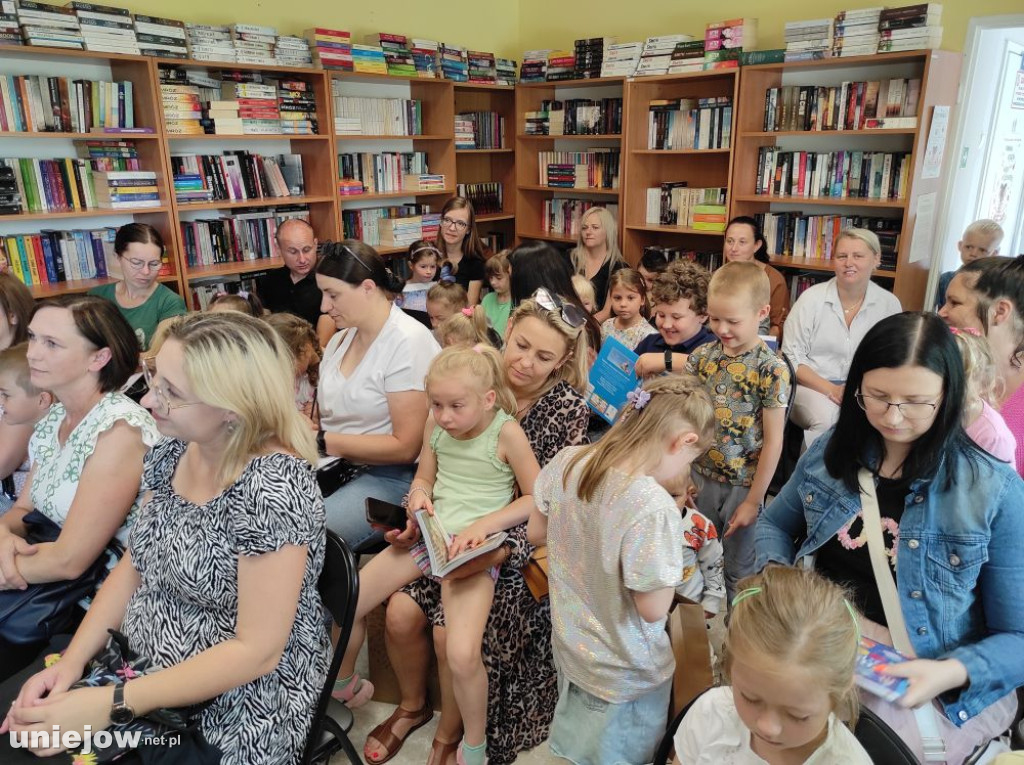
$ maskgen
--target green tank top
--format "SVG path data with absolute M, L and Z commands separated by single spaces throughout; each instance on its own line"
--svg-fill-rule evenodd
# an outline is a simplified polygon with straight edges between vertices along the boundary
M 465 440 L 455 439 L 439 426 L 435 426 L 429 443 L 437 458 L 437 474 L 433 491 L 433 500 L 435 511 L 448 533 L 455 536 L 479 518 L 504 507 L 511 501 L 515 477 L 511 466 L 499 459 L 497 453 L 499 434 L 504 424 L 514 419 L 500 408 L 490 425 L 478 436 Z

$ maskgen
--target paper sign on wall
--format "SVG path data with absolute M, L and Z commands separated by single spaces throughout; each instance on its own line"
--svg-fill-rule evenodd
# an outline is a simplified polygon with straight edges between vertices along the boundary
M 911 250 L 909 256 L 909 263 L 923 262 L 929 263 L 931 258 L 935 231 L 935 219 L 937 192 L 919 195 L 917 201 L 915 219 L 912 236 Z
M 946 141 L 950 107 L 936 105 L 933 109 L 932 118 L 925 153 L 924 163 L 921 178 L 926 179 L 933 179 L 938 178 L 940 174 Z

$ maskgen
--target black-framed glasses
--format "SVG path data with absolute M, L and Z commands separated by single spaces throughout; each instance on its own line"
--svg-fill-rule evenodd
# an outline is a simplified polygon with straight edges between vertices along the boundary
M 167 393 L 155 382 L 157 375 L 155 358 L 149 357 L 142 360 L 143 375 L 148 388 L 153 394 L 156 412 L 164 417 L 168 416 L 172 410 L 197 405 L 203 402 L 184 402 L 172 404 Z
M 449 228 L 453 228 L 458 231 L 465 231 L 468 227 L 468 222 L 456 219 L 445 216 L 440 221 L 441 225 Z
M 563 321 L 572 328 L 577 329 L 583 326 L 586 322 L 586 315 L 585 311 L 573 303 L 564 300 L 556 294 L 543 287 L 536 290 L 532 298 L 542 308 L 549 311 L 558 311 Z
M 864 394 L 859 391 L 854 394 L 857 402 L 865 412 L 876 416 L 882 416 L 886 415 L 890 407 L 895 407 L 903 417 L 909 420 L 920 420 L 930 418 L 935 412 L 939 402 L 890 402 L 884 399 Z

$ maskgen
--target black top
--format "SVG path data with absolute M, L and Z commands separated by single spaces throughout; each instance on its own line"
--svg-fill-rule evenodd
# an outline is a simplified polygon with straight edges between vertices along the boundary
M 480 259 L 464 254 L 458 265 L 458 270 L 455 276 L 456 283 L 462 286 L 468 293 L 470 282 L 475 281 L 479 281 L 483 282 L 486 281 L 484 260 Z
M 864 533 L 862 517 L 858 514 L 847 531 L 838 533 L 817 550 L 815 565 L 816 571 L 849 590 L 854 604 L 868 619 L 887 627 L 887 621 L 872 568 L 867 538 Z M 888 552 L 895 548 L 894 529 L 898 534 L 898 526 L 904 512 L 909 483 L 904 480 L 879 478 L 876 492 L 883 525 L 883 541 Z M 895 580 L 895 570 L 890 557 L 890 570 Z
M 307 320 L 315 329 L 321 313 L 322 294 L 316 283 L 315 275 L 312 271 L 297 282 L 293 282 L 289 269 L 285 266 L 271 271 L 258 280 L 257 285 L 259 295 L 266 309 L 273 313 L 288 312 Z
M 700 331 L 688 340 L 673 346 L 668 345 L 660 333 L 649 335 L 642 339 L 633 351 L 638 355 L 654 352 L 662 353 L 666 350 L 670 350 L 674 353 L 689 354 L 698 347 L 704 344 L 715 341 L 717 338 L 711 330 L 705 325 L 701 325 Z
M 608 260 L 590 280 L 594 288 L 596 304 L 596 311 L 601 311 L 605 304 L 608 294 L 610 277 L 612 273 L 628 266 L 620 261 L 613 262 L 612 260 Z

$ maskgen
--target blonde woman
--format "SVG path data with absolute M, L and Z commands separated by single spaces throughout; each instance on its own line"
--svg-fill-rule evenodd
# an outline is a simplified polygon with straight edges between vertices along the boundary
M 609 281 L 612 273 L 628 266 L 618 247 L 617 240 L 617 224 L 611 213 L 605 207 L 594 207 L 589 209 L 581 216 L 576 246 L 571 253 L 572 266 L 575 273 L 584 276 L 593 284 L 596 298 L 595 319 L 600 323 L 611 317 L 611 308 L 609 299 Z
M 271 327 L 249 316 L 231 314 L 191 315 L 173 326 L 155 359 L 145 365 L 150 391 L 143 400 L 166 438 L 144 458 L 145 506 L 129 537 L 128 552 L 112 572 L 61 660 L 28 681 L 0 730 L 48 730 L 58 724 L 62 732 L 109 727 L 115 697 L 136 717 L 164 707 L 181 707 L 212 700 L 197 716 L 204 737 L 223 751 L 223 765 L 298 763 L 328 665 L 329 645 L 317 583 L 324 557 L 325 516 L 312 465 L 317 460 L 313 436 L 292 400 L 293 364 L 289 353 Z M 152 660 L 161 671 L 127 680 L 123 685 L 67 690 L 108 639 L 107 629 L 121 629 L 133 651 Z

